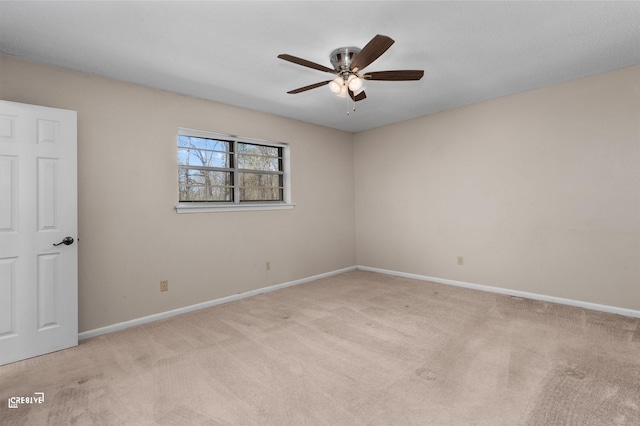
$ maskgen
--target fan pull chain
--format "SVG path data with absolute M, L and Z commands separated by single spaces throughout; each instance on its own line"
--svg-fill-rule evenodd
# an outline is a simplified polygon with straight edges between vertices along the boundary
M 349 106 L 349 101 L 350 97 L 346 97 L 347 109 L 347 113 L 348 117 L 350 115 Z M 355 112 L 356 110 L 356 104 L 354 99 L 353 102 L 353 106 L 352 111 Z

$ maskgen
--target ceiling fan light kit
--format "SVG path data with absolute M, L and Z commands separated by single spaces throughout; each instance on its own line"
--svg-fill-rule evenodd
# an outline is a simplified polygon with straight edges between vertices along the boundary
M 280 54 L 278 58 L 303 66 L 337 75 L 334 79 L 317 83 L 292 90 L 286 93 L 295 94 L 323 86 L 328 85 L 330 91 L 341 98 L 349 95 L 354 102 L 361 101 L 367 97 L 364 91 L 363 80 L 392 81 L 401 81 L 420 80 L 424 74 L 423 70 L 384 71 L 367 73 L 360 73 L 363 69 L 383 54 L 395 41 L 385 35 L 377 35 L 361 49 L 356 47 L 343 47 L 333 50 L 330 55 L 330 59 L 333 69 L 324 66 L 301 58 L 286 54 Z
M 355 75 L 356 74 L 352 74 L 348 76 L 347 82 L 349 90 L 353 91 L 354 93 L 361 89 L 363 85 L 363 80 L 362 78 Z
M 342 98 L 346 98 L 348 89 L 346 85 L 342 85 L 341 89 L 340 87 L 340 92 L 336 94 L 338 97 Z
M 342 87 L 344 87 L 344 82 L 342 78 L 343 77 L 338 76 L 328 84 L 328 86 L 331 92 L 335 94 L 339 94 L 341 91 Z

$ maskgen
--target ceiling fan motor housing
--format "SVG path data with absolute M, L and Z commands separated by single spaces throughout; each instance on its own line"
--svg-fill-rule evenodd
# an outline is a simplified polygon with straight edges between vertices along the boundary
M 331 52 L 330 57 L 330 61 L 337 73 L 344 76 L 348 76 L 351 72 L 351 64 L 353 59 L 362 49 L 355 47 L 342 47 L 336 49 Z

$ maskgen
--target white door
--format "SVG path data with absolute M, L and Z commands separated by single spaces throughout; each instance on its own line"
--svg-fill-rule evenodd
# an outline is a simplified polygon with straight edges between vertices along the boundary
M 67 237 L 77 239 L 77 112 L 4 101 L 0 101 L 0 365 L 78 345 L 77 307 L 77 242 L 57 245 Z

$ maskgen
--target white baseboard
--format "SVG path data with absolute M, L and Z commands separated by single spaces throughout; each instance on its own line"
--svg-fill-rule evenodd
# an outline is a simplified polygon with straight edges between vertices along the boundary
M 139 318 L 107 326 L 79 333 L 78 339 L 82 340 L 117 331 L 155 321 L 194 311 L 234 301 L 284 288 L 309 282 L 346 272 L 357 270 L 356 266 L 345 268 L 300 279 L 250 291 L 204 302 L 184 307 Z
M 356 268 L 360 270 L 373 272 L 431 282 L 450 285 L 483 291 L 496 293 L 531 299 L 583 308 L 631 317 L 640 318 L 640 311 L 631 309 L 580 301 L 514 290 L 471 283 L 439 278 L 395 271 L 358 265 Z
M 621 315 L 631 317 L 640 318 L 640 311 L 629 309 L 574 300 L 508 289 L 464 282 L 396 271 L 358 265 L 279 284 L 221 298 L 147 316 L 95 329 L 79 333 L 78 339 L 82 340 L 140 325 L 147 323 L 206 308 L 277 290 L 309 282 L 350 271 L 361 270 L 414 279 L 423 281 L 427 281 L 478 290 L 555 303 Z

